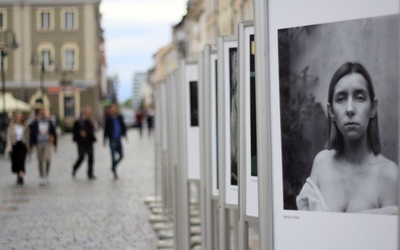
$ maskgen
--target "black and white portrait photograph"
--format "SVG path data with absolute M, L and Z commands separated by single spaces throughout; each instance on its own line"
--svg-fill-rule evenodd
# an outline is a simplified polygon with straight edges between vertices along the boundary
M 198 85 L 197 81 L 190 81 L 190 123 L 191 127 L 196 127 L 199 125 L 199 121 L 198 102 Z
M 399 28 L 397 15 L 383 16 L 289 28 L 278 30 L 279 62 L 279 92 L 283 193 L 283 205 L 285 210 L 300 210 L 326 212 L 392 215 L 398 213 L 398 144 L 399 84 L 398 74 Z
M 249 37 L 250 43 L 249 41 L 250 61 L 250 122 L 251 154 L 251 176 L 258 177 L 257 168 L 257 140 L 256 117 L 256 84 L 255 61 L 255 54 L 254 35 L 250 35 Z
M 237 118 L 238 110 L 238 61 L 237 48 L 229 48 L 229 65 L 230 87 L 230 127 L 231 149 L 231 176 L 230 185 L 236 186 L 238 182 L 238 174 L 237 170 L 238 164 L 238 143 L 237 139 L 238 135 L 238 116 Z

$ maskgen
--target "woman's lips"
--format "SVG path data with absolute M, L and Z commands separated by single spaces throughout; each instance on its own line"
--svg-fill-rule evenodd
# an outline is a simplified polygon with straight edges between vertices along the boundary
M 346 125 L 345 126 L 351 127 L 358 126 L 358 123 L 354 122 L 348 122 L 344 124 Z

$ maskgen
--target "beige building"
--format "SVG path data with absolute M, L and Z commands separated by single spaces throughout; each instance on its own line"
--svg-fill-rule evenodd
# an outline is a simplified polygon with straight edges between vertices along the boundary
M 188 0 L 188 10 L 185 21 L 186 23 L 186 40 L 187 50 L 186 59 L 190 61 L 197 60 L 198 54 L 203 49 L 205 44 L 217 44 L 217 36 L 237 35 L 238 24 L 242 21 L 254 19 L 253 0 Z
M 250 20 L 254 19 L 253 0 L 188 0 L 187 7 L 187 13 L 179 23 L 174 26 L 172 31 L 173 39 L 170 44 L 159 50 L 154 57 L 154 77 L 156 83 L 162 82 L 171 71 L 171 68 L 177 67 L 179 61 L 182 57 L 187 61 L 197 61 L 199 53 L 203 49 L 206 44 L 216 45 L 218 36 L 237 35 L 238 24 L 242 21 Z
M 102 114 L 101 103 L 102 85 L 104 89 L 105 77 L 105 62 L 104 43 L 100 21 L 99 7 L 101 0 L 0 0 L 0 48 L 10 47 L 13 35 L 18 43 L 18 49 L 10 50 L 5 58 L 4 66 L 6 77 L 6 91 L 12 92 L 14 96 L 27 102 L 34 106 L 38 103 L 42 103 L 56 114 L 62 120 L 71 120 L 79 115 L 80 109 L 84 104 L 92 107 L 97 118 L 100 119 Z
M 151 76 L 151 78 L 154 82 L 150 83 L 155 86 L 156 86 L 164 81 L 168 75 L 178 68 L 179 64 L 179 55 L 178 48 L 174 43 L 170 43 L 162 48 L 154 54 L 153 59 L 155 63 L 154 71 L 152 72 L 153 76 Z

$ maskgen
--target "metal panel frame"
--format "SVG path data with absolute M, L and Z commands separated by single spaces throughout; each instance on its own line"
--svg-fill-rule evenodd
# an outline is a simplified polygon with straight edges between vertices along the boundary
M 219 136 L 218 146 L 219 150 L 218 158 L 219 172 L 219 228 L 218 232 L 219 249 L 229 249 L 230 247 L 229 214 L 227 208 L 233 208 L 226 204 L 226 153 L 225 155 L 226 147 L 226 133 L 220 133 Z M 226 92 L 225 79 L 225 74 L 222 72 L 225 72 L 224 51 L 225 43 L 229 41 L 235 41 L 237 38 L 234 36 L 228 36 L 224 37 L 218 37 L 218 94 L 219 98 L 218 103 L 218 109 L 219 117 L 224 117 L 220 121 L 218 125 L 218 131 L 225 131 L 227 119 L 226 121 L 225 117 L 226 104 L 225 99 Z

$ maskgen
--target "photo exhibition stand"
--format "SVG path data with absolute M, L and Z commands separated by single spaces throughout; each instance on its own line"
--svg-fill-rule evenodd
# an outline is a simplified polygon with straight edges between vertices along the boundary
M 257 176 L 252 176 L 252 168 L 252 164 L 256 164 L 256 161 L 252 160 L 256 155 L 252 156 L 252 144 L 251 140 L 255 138 L 251 136 L 254 132 L 251 122 L 255 122 L 251 119 L 254 112 L 254 106 L 250 106 L 252 96 L 251 94 L 251 84 L 255 84 L 249 80 L 255 77 L 255 72 L 251 70 L 250 63 L 254 56 L 254 26 L 253 21 L 245 21 L 240 23 L 238 28 L 239 46 L 239 116 L 239 162 L 239 199 L 238 238 L 238 245 L 240 250 L 248 249 L 249 243 L 248 238 L 249 220 L 257 221 L 258 211 L 258 180 Z
M 194 235 L 198 238 L 193 238 L 192 232 L 195 227 L 199 227 L 201 221 L 196 216 L 198 213 L 197 207 L 199 203 L 198 199 L 199 195 L 198 187 L 200 178 L 199 140 L 198 79 L 198 71 L 196 63 L 187 63 L 181 61 L 178 68 L 169 74 L 163 84 L 162 82 L 156 92 L 160 99 L 157 106 L 160 113 L 159 126 L 157 130 L 160 134 L 161 147 L 163 153 L 161 173 L 163 210 L 169 221 L 171 226 L 164 228 L 167 230 L 173 228 L 173 245 L 179 249 L 189 249 L 192 244 L 201 244 L 198 234 Z
M 336 209 L 337 212 L 315 211 L 300 211 L 294 207 L 295 199 L 288 189 L 295 182 L 294 177 L 283 176 L 286 170 L 282 157 L 284 147 L 282 134 L 286 129 L 281 108 L 286 107 L 282 100 L 293 97 L 282 91 L 288 73 L 304 77 L 299 81 L 291 82 L 292 86 L 289 90 L 299 90 L 297 97 L 303 95 L 305 88 L 308 95 L 313 95 L 314 112 L 320 104 L 321 113 L 313 112 L 313 116 L 326 116 L 327 88 L 336 70 L 347 61 L 358 62 L 364 65 L 371 76 L 378 102 L 379 123 L 387 124 L 380 134 L 382 145 L 395 145 L 393 150 L 388 146 L 380 152 L 398 165 L 398 146 L 399 136 L 397 131 L 386 137 L 386 132 L 395 123 L 393 130 L 398 130 L 398 104 L 394 108 L 385 106 L 390 102 L 398 103 L 399 89 L 398 68 L 399 46 L 399 0 L 350 1 L 321 1 L 255 0 L 255 42 L 257 79 L 256 83 L 257 127 L 264 131 L 257 136 L 259 192 L 260 249 L 279 249 L 398 249 L 398 215 L 374 214 L 366 214 Z M 279 49 L 287 45 L 292 46 L 285 58 Z M 304 130 L 301 135 L 311 141 L 319 139 L 309 138 Z M 306 159 L 312 162 L 304 165 L 311 167 L 313 159 Z M 281 62 L 290 59 L 290 64 Z M 394 70 L 390 65 L 397 65 Z M 391 80 L 384 80 L 390 75 Z M 350 199 L 347 204 L 355 201 Z M 351 26 L 351 32 L 347 32 Z
M 202 98 L 200 100 L 201 120 L 205 122 L 201 124 L 200 136 L 201 140 L 201 164 L 202 168 L 201 183 L 202 197 L 204 201 L 204 217 L 202 220 L 202 242 L 203 249 L 218 249 L 218 243 L 217 233 L 218 225 L 218 205 L 217 172 L 217 144 L 218 140 L 217 133 L 217 85 L 216 77 L 217 57 L 216 50 L 212 48 L 212 45 L 205 45 L 204 50 L 199 53 L 199 80 L 201 87 Z
M 219 191 L 219 228 L 218 232 L 219 238 L 219 249 L 230 249 L 230 213 L 234 218 L 233 229 L 235 236 L 237 231 L 237 204 L 238 200 L 237 189 L 237 182 L 235 186 L 231 185 L 232 176 L 231 147 L 231 106 L 232 100 L 235 96 L 230 95 L 232 77 L 236 72 L 232 72 L 232 69 L 237 71 L 237 53 L 237 37 L 233 36 L 227 37 L 219 37 L 218 40 L 218 87 L 218 117 L 222 118 L 218 121 L 218 131 L 222 131 L 218 135 L 218 141 Z M 237 240 L 237 236 L 232 239 Z M 236 65 L 234 64 L 234 60 L 236 60 Z
M 200 249 L 248 249 L 251 226 L 259 224 L 259 249 L 274 250 L 295 249 L 326 250 L 345 249 L 398 249 L 398 215 L 360 213 L 341 208 L 322 211 L 302 211 L 296 200 L 306 180 L 311 176 L 315 156 L 324 149 L 329 132 L 327 120 L 340 111 L 326 104 L 332 76 L 345 61 L 361 61 L 370 74 L 375 92 L 372 96 L 377 99 L 380 126 L 381 154 L 395 164 L 399 164 L 399 83 L 399 0 L 393 0 L 346 0 L 329 1 L 311 0 L 294 2 L 289 0 L 254 0 L 254 21 L 244 21 L 239 24 L 237 35 L 218 38 L 216 45 L 205 45 L 195 62 L 180 62 L 155 91 L 156 105 L 156 162 L 155 187 L 156 197 L 161 196 L 161 204 L 173 234 L 173 246 L 177 249 L 189 249 L 197 244 Z M 397 189 L 392 195 L 399 197 Z M 318 165 L 329 165 L 326 161 Z
M 182 191 L 182 200 L 180 203 L 181 212 L 177 215 L 183 219 L 180 225 L 180 230 L 179 243 L 183 250 L 194 242 L 201 241 L 191 234 L 193 227 L 198 227 L 199 222 L 196 216 L 196 211 L 195 207 L 200 206 L 200 213 L 203 212 L 200 191 L 200 161 L 200 133 L 201 125 L 199 101 L 201 92 L 199 87 L 198 68 L 197 63 L 193 63 L 181 61 L 179 69 L 180 71 L 180 78 L 179 83 L 180 88 L 178 91 L 181 101 L 176 108 L 181 110 L 182 117 L 179 120 L 181 124 L 179 132 L 182 136 L 179 144 L 181 145 L 180 151 L 182 154 L 181 159 L 182 163 L 181 176 L 182 174 L 180 187 Z

